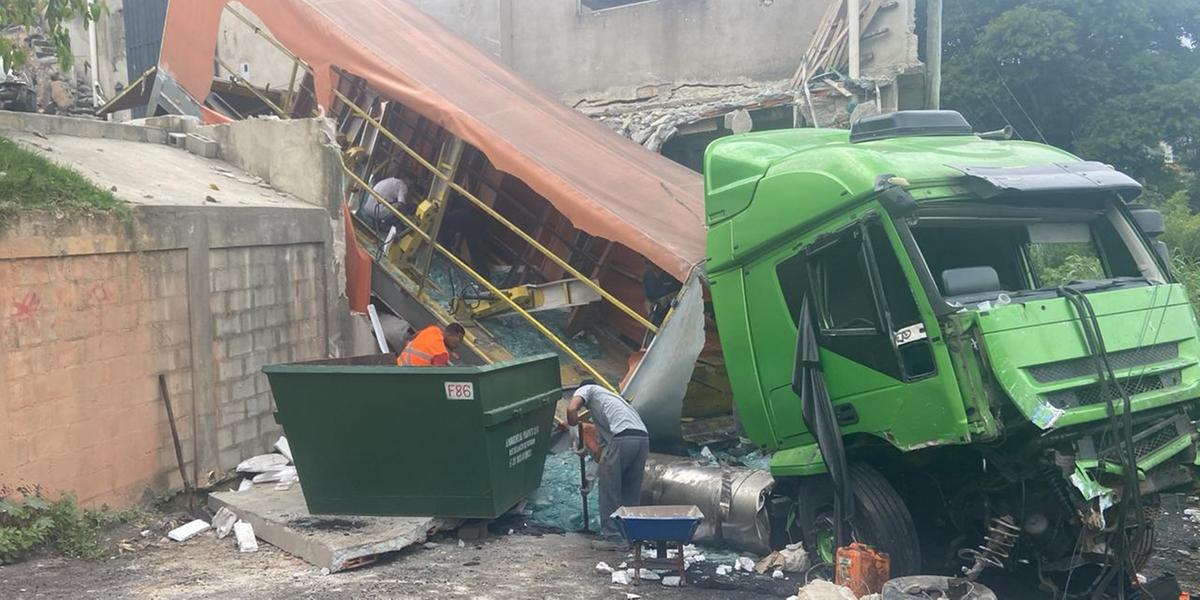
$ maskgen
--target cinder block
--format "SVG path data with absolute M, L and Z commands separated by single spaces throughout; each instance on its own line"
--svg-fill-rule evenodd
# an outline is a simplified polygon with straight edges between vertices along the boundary
M 233 400 L 243 402 L 252 397 L 256 392 L 254 380 L 252 376 L 248 375 L 233 383 L 232 392 L 233 396 Z
M 220 147 L 218 142 L 210 138 L 195 133 L 187 134 L 186 141 L 186 147 L 189 152 L 205 158 L 216 159 L 219 155 L 220 151 Z
M 241 356 L 252 352 L 253 337 L 249 334 L 240 334 L 226 339 L 218 344 L 224 344 L 225 356 L 230 357 Z
M 227 338 L 238 335 L 242 332 L 242 325 L 241 320 L 238 315 L 216 315 L 214 318 L 214 327 L 215 335 L 220 338 Z
M 167 132 L 167 144 L 171 146 L 186 150 L 188 134 L 183 133 Z
M 223 382 L 232 382 L 243 377 L 246 374 L 245 357 L 221 358 L 217 365 L 218 373 L 218 379 Z

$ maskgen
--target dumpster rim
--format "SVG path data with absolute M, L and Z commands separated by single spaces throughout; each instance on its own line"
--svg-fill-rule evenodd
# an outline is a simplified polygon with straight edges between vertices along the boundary
M 558 360 L 558 354 L 547 352 L 531 356 L 518 358 L 476 366 L 440 366 L 436 367 L 385 365 L 335 365 L 307 364 L 303 362 L 282 363 L 262 366 L 263 374 L 296 374 L 329 373 L 333 372 L 367 374 L 386 374 L 409 373 L 452 375 L 476 375 L 510 367 L 517 364 L 534 363 L 550 359 Z

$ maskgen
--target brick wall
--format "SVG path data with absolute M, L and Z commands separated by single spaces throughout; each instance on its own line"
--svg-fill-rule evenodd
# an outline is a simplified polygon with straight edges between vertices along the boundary
M 173 250 L 142 253 L 119 253 L 0 261 L 0 283 L 5 309 L 0 326 L 0 415 L 0 437 L 5 451 L 0 452 L 0 486 L 40 485 L 52 490 L 75 490 L 83 502 L 122 502 L 139 498 L 147 487 L 164 489 L 181 485 L 176 463 L 165 412 L 157 387 L 157 374 L 164 373 L 189 461 L 192 433 L 191 362 L 185 251 Z
M 0 488 L 35 484 L 52 491 L 73 491 L 84 504 L 127 505 L 181 486 L 170 431 L 157 385 L 158 374 L 165 374 L 190 478 L 206 486 L 209 472 L 226 473 L 245 457 L 268 451 L 281 431 L 273 419 L 272 397 L 261 366 L 341 354 L 342 348 L 332 340 L 345 333 L 328 325 L 331 305 L 340 306 L 340 290 L 329 290 L 329 221 L 322 209 L 218 209 L 199 211 L 157 207 L 139 209 L 133 226 L 113 222 L 25 217 L 0 231 Z

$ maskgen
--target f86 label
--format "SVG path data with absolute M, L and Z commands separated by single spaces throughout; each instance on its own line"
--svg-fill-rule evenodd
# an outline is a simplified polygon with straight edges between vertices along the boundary
M 475 399 L 473 383 L 469 382 L 444 382 L 446 398 L 449 400 L 471 400 Z

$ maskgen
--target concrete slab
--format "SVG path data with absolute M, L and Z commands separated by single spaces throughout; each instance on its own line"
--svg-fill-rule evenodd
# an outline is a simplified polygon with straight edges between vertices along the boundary
M 259 178 L 244 172 L 223 161 L 202 157 L 166 143 L 164 130 L 164 143 L 146 143 L 118 139 L 81 137 L 69 135 L 35 133 L 5 129 L 4 121 L 0 118 L 0 134 L 56 163 L 73 168 L 104 189 L 111 189 L 117 198 L 136 205 L 195 206 L 243 206 L 293 208 L 314 208 L 309 204 L 272 188 Z
M 301 487 L 298 483 L 285 490 L 276 490 L 273 485 L 257 485 L 243 492 L 217 492 L 209 495 L 209 505 L 214 511 L 224 507 L 235 513 L 241 520 L 251 524 L 257 537 L 316 566 L 335 572 L 371 563 L 380 554 L 401 550 L 410 546 L 424 543 L 432 533 L 459 526 L 458 520 L 429 517 L 312 516 L 306 508 Z

